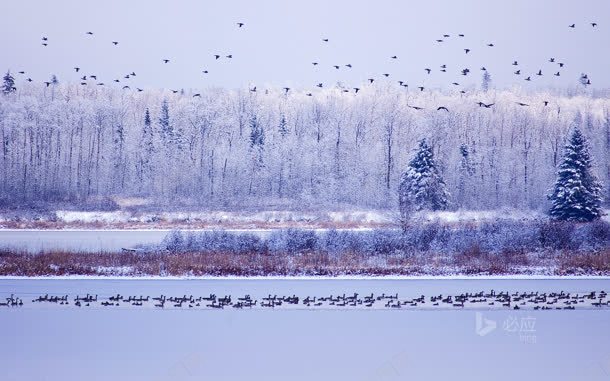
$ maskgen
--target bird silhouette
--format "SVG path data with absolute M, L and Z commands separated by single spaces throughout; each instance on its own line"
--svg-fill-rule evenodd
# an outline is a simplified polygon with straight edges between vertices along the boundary
M 425 69 L 424 69 L 427 73 L 428 74 L 432 73 L 431 72 L 431 69 L 427 68 Z
M 202 73 L 204 74 L 208 74 L 209 73 L 208 70 L 203 70 Z
M 237 24 L 239 28 L 243 27 L 245 24 L 242 22 L 238 22 Z
M 43 42 L 44 41 L 48 41 L 48 38 L 46 37 L 42 37 Z
M 92 79 L 97 80 L 97 76 L 95 75 L 89 75 L 89 77 L 94 78 Z
M 46 85 L 46 87 L 49 87 L 51 83 L 51 82 L 46 81 L 44 82 Z
M 530 105 L 525 103 L 519 102 L 517 102 L 515 103 L 521 106 L 528 106 Z
M 411 108 L 420 111 L 418 110 L 423 110 L 423 107 L 413 106 L 407 106 Z
M 328 38 L 324 38 L 323 40 L 324 42 L 328 42 L 330 40 Z
M 171 90 L 173 94 L 174 92 L 174 94 L 178 93 L 178 90 Z
M 289 87 L 284 87 L 283 90 L 285 91 L 285 95 L 287 95 L 290 89 Z
M 522 71 L 518 70 L 514 72 L 515 75 L 519 75 L 522 73 L 520 72 Z
M 551 57 L 549 60 L 549 62 L 554 63 L 555 62 L 555 58 Z
M 112 41 L 112 44 L 116 46 L 116 44 L 117 46 L 119 42 L 117 41 Z
M 459 37 L 465 37 L 465 35 L 463 34 L 458 34 Z
M 419 90 L 423 92 L 425 88 L 422 86 L 418 87 Z
M 352 68 L 352 66 L 353 65 L 349 64 L 344 65 L 349 68 Z
M 225 57 L 230 59 L 233 58 L 232 54 L 230 54 Z
M 398 58 L 395 54 L 394 56 L 389 57 L 392 59 L 397 59 Z
M 518 61 L 513 61 L 512 65 L 514 66 L 518 66 Z
M 91 31 L 85 33 L 88 35 L 93 35 L 93 32 L 89 32 Z
M 80 68 L 81 67 L 74 67 L 75 72 L 79 72 Z
M 479 70 L 483 71 L 487 71 L 488 70 L 484 67 L 480 67 L 482 68 Z
M 135 72 L 131 72 L 130 75 L 132 76 L 136 76 L 136 73 Z
M 129 89 L 131 88 L 127 85 L 125 85 L 125 87 L 124 85 L 122 89 Z
M 47 46 L 49 45 L 46 43 L 42 43 L 42 45 L 46 47 Z
M 451 36 L 448 34 L 444 34 L 443 36 L 444 38 L 448 38 Z
M 536 75 L 541 76 L 543 75 L 541 70 L 539 70 L 537 74 L 536 72 Z
M 323 86 L 323 83 L 318 83 L 316 86 L 320 88 L 324 87 Z
M 459 83 L 455 82 L 451 83 L 456 86 L 459 86 Z
M 142 92 L 143 90 L 144 89 L 138 88 L 136 88 L 138 92 Z
M 437 39 L 436 42 L 441 43 L 445 40 L 439 39 Z
M 592 22 L 591 25 L 592 27 L 596 27 L 598 24 L 594 22 Z
M 310 97 L 314 95 L 311 93 L 305 93 L 307 94 L 305 95 Z
M 313 67 L 314 66 L 316 66 L 320 63 L 316 62 L 312 62 Z
M 548 106 L 549 102 L 550 101 L 543 101 L 545 107 Z
M 341 67 L 337 65 L 333 65 L 333 66 L 335 69 L 339 69 Z
M 360 88 L 354 87 L 356 88 L 353 88 L 356 94 L 360 91 Z
M 168 59 L 163 59 L 163 62 L 166 64 L 170 62 L 170 60 Z
M 488 47 L 494 47 L 494 44 L 492 43 L 487 44 Z
M 27 78 L 26 81 L 30 82 L 34 81 L 30 78 Z
M 575 24 L 572 24 L 568 26 L 571 28 L 575 28 Z
M 560 76 L 560 72 L 559 71 L 555 73 L 554 76 L 560 77 L 558 76 Z
M 472 50 L 468 49 L 464 49 L 466 55 L 467 54 Z
M 374 79 L 373 78 L 369 78 L 368 80 L 371 85 L 374 81 Z
M 444 110 L 448 112 L 449 111 L 445 106 L 441 106 L 437 108 L 437 111 Z
M 389 77 L 390 74 L 386 73 L 383 74 L 386 78 Z
M 562 62 L 561 62 L 557 64 L 560 66 L 558 67 L 563 68 L 564 67 L 564 63 Z
M 221 56 L 217 54 L 214 55 L 214 56 L 217 61 Z
M 201 97 L 201 94 L 197 93 L 192 96 L 194 97 Z
M 257 91 L 257 87 L 255 86 L 251 89 L 249 90 L 252 92 L 256 92 Z
M 529 76 L 526 78 L 524 79 L 527 81 L 531 81 L 531 77 Z

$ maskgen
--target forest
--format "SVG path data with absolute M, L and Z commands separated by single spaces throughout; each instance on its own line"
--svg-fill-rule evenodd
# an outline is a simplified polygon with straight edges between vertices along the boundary
M 0 158 L 0 198 L 4 206 L 69 203 L 76 206 L 114 197 L 143 197 L 153 205 L 240 208 L 280 207 L 295 209 L 342 207 L 396 209 L 400 179 L 421 139 L 430 143 L 449 194 L 448 209 L 508 209 L 545 210 L 569 131 L 578 126 L 589 142 L 595 173 L 604 185 L 604 196 L 610 183 L 610 99 L 585 89 L 534 91 L 520 89 L 456 91 L 442 90 L 415 91 L 385 83 L 365 86 L 357 92 L 345 92 L 340 85 L 309 93 L 297 90 L 270 89 L 216 89 L 171 91 L 82 86 L 57 82 L 49 85 L 25 84 L 0 96 L 0 124 L 2 143 Z

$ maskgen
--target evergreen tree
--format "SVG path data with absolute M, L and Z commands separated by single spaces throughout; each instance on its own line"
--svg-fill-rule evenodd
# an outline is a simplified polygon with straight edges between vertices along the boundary
M 447 208 L 449 194 L 435 162 L 432 148 L 424 139 L 420 141 L 418 150 L 413 158 L 410 162 L 407 170 L 402 176 L 399 187 L 399 205 L 402 218 L 404 222 L 412 211 L 427 210 L 443 210 Z
M 475 173 L 475 167 L 472 160 L 468 146 L 465 144 L 460 145 L 460 151 L 461 157 L 459 166 L 458 170 L 459 174 L 458 190 L 457 201 L 460 206 L 463 207 L 466 200 L 469 199 L 469 192 L 468 191 L 470 188 L 468 183 L 472 181 L 472 178 Z
M 489 89 L 491 82 L 491 76 L 487 70 L 484 70 L 483 76 L 482 79 L 482 87 L 483 91 L 487 92 Z
M 14 78 L 11 74 L 9 69 L 3 78 L 3 82 L 2 93 L 6 95 L 11 93 L 15 91 L 16 90 Z
M 284 114 L 282 113 L 280 117 L 280 120 L 278 128 L 279 132 L 282 137 L 285 137 L 288 133 L 287 122 Z
M 159 120 L 160 130 L 163 141 L 166 144 L 170 143 L 173 139 L 173 134 L 172 127 L 170 123 L 169 108 L 167 100 L 164 100 L 161 107 L 161 114 Z
M 602 188 L 601 184 L 592 172 L 592 160 L 589 153 L 588 143 L 578 127 L 575 127 L 569 141 L 565 147 L 563 159 L 557 174 L 557 179 L 552 194 L 548 196 L 552 203 L 550 212 L 551 217 L 558 220 L 579 221 L 590 221 L 601 217 Z
M 265 140 L 264 131 L 262 127 L 258 121 L 256 114 L 253 114 L 250 119 L 250 143 L 251 147 L 257 147 L 262 148 Z

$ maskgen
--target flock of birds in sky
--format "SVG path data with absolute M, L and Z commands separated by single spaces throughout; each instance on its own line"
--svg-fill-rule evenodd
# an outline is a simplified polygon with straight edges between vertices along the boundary
M 555 70 L 551 70 L 551 74 L 547 74 L 541 69 L 534 73 L 526 75 L 522 70 L 517 59 L 512 62 L 514 76 L 520 77 L 529 82 L 536 78 L 544 75 L 561 76 L 561 70 L 566 64 L 551 56 L 547 62 L 556 66 Z M 92 79 L 97 86 L 106 86 L 104 82 L 98 81 L 98 76 L 94 74 L 82 75 L 83 71 L 79 66 L 75 66 L 74 71 L 80 75 L 80 84 L 87 87 Z M 120 78 L 112 79 L 115 84 L 124 83 L 136 76 L 136 71 L 131 71 Z M 233 59 L 233 54 L 213 54 L 214 60 Z M 585 86 L 591 85 L 591 81 L 587 74 L 583 73 L 580 79 L 581 84 Z M 337 70 L 344 68 L 348 70 L 354 68 L 351 63 L 340 65 L 331 65 Z M 342 88 L 341 92 L 358 94 L 360 87 L 352 87 L 351 89 Z M 442 44 L 452 36 L 444 33 L 441 38 L 436 39 L 435 43 Z M 42 47 L 48 47 L 50 42 L 47 36 L 42 36 Z M 442 64 L 437 70 L 442 73 L 448 73 L 448 65 Z M 471 68 L 464 68 L 459 71 L 462 76 L 469 76 Z M 405 80 L 397 80 L 398 85 L 407 89 L 410 87 Z M 480 107 L 491 108 L 495 103 L 478 102 Z M 161 62 L 165 64 L 171 64 L 171 59 L 162 57 Z M 321 66 L 320 62 L 314 60 L 311 64 L 315 68 Z M 291 90 L 291 87 L 283 87 L 284 94 L 288 95 Z M 429 76 L 434 70 L 428 67 L 423 69 Z M 53 80 L 42 82 L 48 87 L 56 82 Z M 377 78 L 372 77 L 367 79 L 368 84 L 373 84 Z M 249 86 L 249 92 L 257 92 L 257 86 Z M 471 48 L 463 48 L 464 54 L 468 55 L 472 51 Z M 450 111 L 444 106 L 439 106 L 436 111 Z M 423 110 L 423 107 L 409 105 L 410 109 Z M 400 59 L 396 54 L 388 57 L 392 61 Z M 245 23 L 239 22 L 235 25 L 241 29 L 245 27 Z M 92 38 L 95 34 L 89 30 L 85 36 Z M 495 44 L 491 42 L 486 44 L 486 48 L 494 48 Z M 424 85 L 416 87 L 421 93 L 426 89 Z M 326 84 L 319 82 L 314 87 L 323 88 Z M 530 104 L 521 102 L 515 102 L 520 106 L 526 107 Z M 590 28 L 597 28 L 598 24 L 591 21 Z M 126 84 L 121 87 L 126 90 L 131 90 L 130 85 Z M 209 69 L 204 69 L 201 74 L 210 75 Z M 461 86 L 459 82 L 453 81 L 451 85 L 457 87 Z M 382 77 L 389 78 L 391 73 L 381 73 Z M 329 43 L 329 38 L 322 38 L 321 43 Z M 119 41 L 109 41 L 114 46 L 119 45 Z M 570 24 L 567 28 L 576 29 L 576 24 Z M 141 92 L 145 90 L 136 86 L 135 91 Z M 464 38 L 465 34 L 458 34 L 457 39 Z M 201 97 L 201 93 L 195 93 L 192 97 Z M 483 66 L 479 69 L 485 73 L 487 69 Z M 26 71 L 21 70 L 18 74 L 25 75 Z M 307 96 L 313 96 L 313 92 L 307 92 Z M 544 106 L 548 106 L 549 102 L 544 100 Z M 460 93 L 465 94 L 465 90 L 461 88 Z M 177 90 L 171 90 L 174 94 L 180 92 Z M 28 77 L 27 82 L 34 81 Z

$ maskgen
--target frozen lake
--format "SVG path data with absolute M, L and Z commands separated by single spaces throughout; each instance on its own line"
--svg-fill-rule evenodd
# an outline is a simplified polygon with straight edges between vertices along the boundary
M 78 309 L 72 306 L 61 308 L 28 305 L 21 308 L 0 308 L 0 317 L 4 330 L 0 346 L 0 364 L 3 380 L 308 380 L 400 380 L 411 379 L 442 380 L 506 380 L 525 379 L 548 380 L 610 380 L 610 310 L 540 311 L 479 311 L 455 310 L 442 311 L 386 310 L 199 310 L 107 308 Z M 537 280 L 327 280 L 95 280 L 76 280 L 0 279 L 0 300 L 14 293 L 27 299 L 43 294 L 154 295 L 250 294 L 257 297 L 269 294 L 288 295 L 399 293 L 400 297 L 486 291 L 590 292 L 610 289 L 610 279 Z M 477 315 L 485 324 L 477 330 Z

